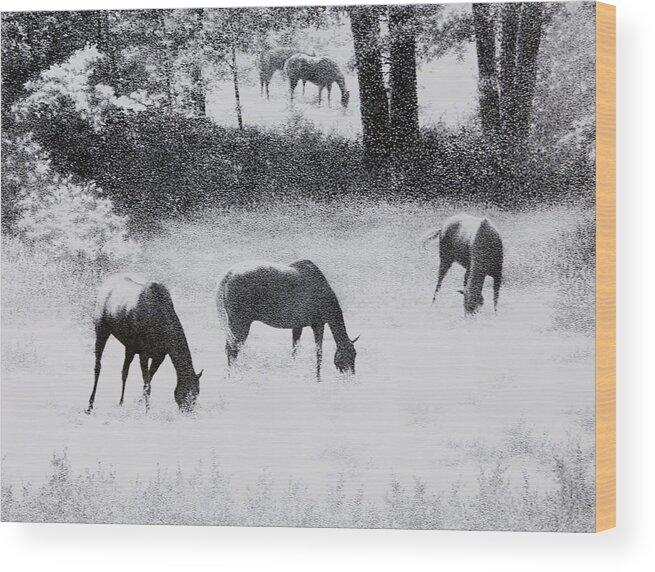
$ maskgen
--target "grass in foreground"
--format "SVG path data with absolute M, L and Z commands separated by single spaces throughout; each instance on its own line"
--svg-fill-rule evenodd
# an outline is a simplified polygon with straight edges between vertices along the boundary
M 2 521 L 258 526 L 492 530 L 592 532 L 595 520 L 595 493 L 593 481 L 593 454 L 570 442 L 549 448 L 547 463 L 554 474 L 556 485 L 550 492 L 541 492 L 532 487 L 525 473 L 521 489 L 512 488 L 505 474 L 508 467 L 503 460 L 506 451 L 479 470 L 477 493 L 465 496 L 456 482 L 448 495 L 433 494 L 419 479 L 408 486 L 392 476 L 387 494 L 382 502 L 368 498 L 364 486 L 348 494 L 344 477 L 340 477 L 321 497 L 311 495 L 301 480 L 289 480 L 282 495 L 273 494 L 273 480 L 263 473 L 255 486 L 241 490 L 238 483 L 222 470 L 214 458 L 209 464 L 200 464 L 191 472 L 158 470 L 155 479 L 123 483 L 113 470 L 99 464 L 95 469 L 76 473 L 65 453 L 53 455 L 49 480 L 38 489 L 25 484 L 20 491 L 2 480 Z

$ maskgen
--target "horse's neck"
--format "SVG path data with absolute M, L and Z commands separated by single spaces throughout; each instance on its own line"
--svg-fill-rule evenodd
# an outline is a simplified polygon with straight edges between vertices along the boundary
M 482 292 L 485 276 L 486 278 L 486 273 L 479 268 L 474 262 L 471 266 L 470 271 L 469 278 L 466 287 L 467 292 L 472 293 L 480 294 Z
M 329 326 L 337 346 L 341 346 L 350 342 L 347 332 L 342 312 L 337 301 L 337 308 L 328 324 Z
M 190 374 L 195 374 L 190 351 L 182 325 L 178 323 L 171 326 L 170 338 L 172 342 L 168 352 L 175 369 L 178 376 L 182 376 Z

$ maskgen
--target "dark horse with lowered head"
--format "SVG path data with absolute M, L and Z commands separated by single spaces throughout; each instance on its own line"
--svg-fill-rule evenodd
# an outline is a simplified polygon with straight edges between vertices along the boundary
M 502 278 L 503 262 L 503 243 L 497 228 L 485 217 L 476 217 L 466 213 L 461 213 L 451 217 L 445 221 L 443 227 L 429 234 L 423 241 L 424 247 L 431 239 L 440 238 L 440 264 L 437 283 L 432 301 L 433 304 L 446 274 L 455 261 L 465 268 L 464 289 L 459 291 L 464 297 L 465 314 L 475 314 L 484 303 L 482 291 L 486 276 L 491 276 L 493 280 L 494 296 L 494 310 L 496 310 Z
M 130 365 L 135 355 L 139 355 L 144 385 L 143 392 L 147 412 L 149 405 L 151 380 L 168 354 L 177 373 L 177 385 L 173 395 L 181 411 L 190 412 L 194 407 L 199 391 L 199 380 L 202 373 L 196 374 L 183 328 L 175 311 L 170 294 L 165 286 L 157 282 L 147 281 L 135 276 L 126 274 L 117 274 L 108 278 L 101 286 L 98 294 L 94 318 L 96 338 L 95 353 L 95 379 L 87 413 L 92 412 L 101 366 L 101 358 L 108 338 L 112 335 L 125 346 L 125 356 L 122 372 L 122 389 L 120 401 L 122 405 Z
M 229 365 L 235 360 L 248 335 L 252 321 L 259 321 L 275 328 L 292 329 L 292 354 L 294 355 L 304 327 L 312 327 L 316 346 L 316 376 L 319 381 L 322 358 L 322 346 L 325 323 L 329 325 L 337 346 L 334 361 L 335 367 L 341 372 L 354 373 L 356 352 L 354 345 L 358 338 L 351 340 L 348 336 L 341 308 L 335 294 L 321 270 L 311 260 L 300 260 L 287 265 L 283 265 L 264 262 L 247 262 L 239 264 L 227 272 L 219 282 L 216 298 L 218 313 L 226 334 L 226 352 Z
M 326 87 L 328 96 L 328 105 L 330 105 L 331 92 L 332 86 L 335 82 L 339 87 L 341 92 L 341 105 L 346 109 L 350 98 L 350 93 L 346 87 L 345 79 L 338 64 L 330 58 L 309 56 L 301 53 L 297 53 L 288 58 L 284 65 L 284 70 L 289 80 L 290 99 L 293 100 L 294 92 L 298 82 L 302 80 L 303 86 L 308 81 L 318 86 L 318 104 L 321 105 L 322 90 Z

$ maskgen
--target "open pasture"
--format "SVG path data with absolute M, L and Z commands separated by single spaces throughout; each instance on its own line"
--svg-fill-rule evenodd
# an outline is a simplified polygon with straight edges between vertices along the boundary
M 90 518 L 103 518 L 92 506 L 135 495 L 141 484 L 169 478 L 170 494 L 188 502 L 164 504 L 172 514 L 153 517 L 142 498 L 123 515 L 116 508 L 111 521 L 259 524 L 352 525 L 359 522 L 339 511 L 330 520 L 317 499 L 313 512 L 300 502 L 289 509 L 289 489 L 301 487 L 307 499 L 333 498 L 335 487 L 344 498 L 357 499 L 364 489 L 371 525 L 485 527 L 499 524 L 465 516 L 471 511 L 486 512 L 479 499 L 495 497 L 497 518 L 530 500 L 582 504 L 581 520 L 551 527 L 579 529 L 593 526 L 593 507 L 586 507 L 585 489 L 567 490 L 566 471 L 592 484 L 594 460 L 593 211 L 562 207 L 513 212 L 471 206 L 380 203 L 344 200 L 327 204 L 283 202 L 255 209 L 206 210 L 182 221 L 164 223 L 160 233 L 143 238 L 141 259 L 131 269 L 167 284 L 185 330 L 197 370 L 204 369 L 196 414 L 183 417 L 173 399 L 175 373 L 168 359 L 152 381 L 151 411 L 146 415 L 140 399 L 142 383 L 137 362 L 132 365 L 123 408 L 118 406 L 123 348 L 114 338 L 107 344 L 93 415 L 84 415 L 93 377 L 93 333 L 90 314 L 102 273 L 58 263 L 9 238 L 3 242 L 2 305 L 2 430 L 3 486 L 13 489 L 2 509 L 10 517 L 40 519 L 29 496 L 53 484 L 49 461 L 64 454 L 75 475 L 88 475 Z M 333 367 L 334 343 L 326 328 L 322 383 L 315 382 L 313 340 L 310 328 L 304 330 L 297 358 L 291 359 L 291 332 L 254 324 L 237 366 L 229 376 L 214 300 L 216 281 L 235 262 L 251 259 L 287 262 L 308 257 L 322 269 L 339 298 L 351 338 L 359 335 L 356 377 L 341 375 Z M 422 251 L 420 237 L 461 209 L 491 217 L 505 243 L 505 271 L 497 315 L 493 312 L 491 280 L 484 285 L 485 305 L 477 316 L 465 319 L 460 293 L 464 271 L 455 264 L 431 307 L 438 263 L 437 241 Z M 446 500 L 440 518 L 421 513 L 412 520 L 385 522 L 384 509 L 406 486 Z M 212 466 L 226 479 L 219 495 L 206 499 L 212 489 L 183 480 Z M 210 509 L 226 498 L 248 499 L 239 515 Z M 111 473 L 101 495 L 91 484 L 105 471 Z M 271 516 L 266 506 L 285 506 L 287 517 Z M 455 518 L 454 502 L 463 507 Z

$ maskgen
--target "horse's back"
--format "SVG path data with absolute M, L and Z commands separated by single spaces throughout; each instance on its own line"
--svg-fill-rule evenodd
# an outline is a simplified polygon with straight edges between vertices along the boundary
M 491 275 L 498 275 L 502 272 L 503 258 L 503 244 L 500 234 L 494 225 L 485 217 L 480 223 L 473 243 L 472 250 L 473 256 L 482 263 L 485 270 Z
M 104 318 L 116 317 L 133 311 L 136 307 L 142 293 L 148 282 L 144 277 L 135 274 L 122 273 L 109 276 L 101 285 L 98 292 L 94 316 L 94 321 L 97 323 Z
M 260 321 L 274 327 L 287 328 L 309 325 L 320 316 L 323 296 L 329 287 L 322 273 L 315 264 L 308 260 L 300 260 L 288 265 L 254 261 L 243 262 L 231 268 L 220 281 L 217 300 L 227 313 L 231 321 L 237 319 L 247 322 Z
M 263 52 L 260 58 L 260 66 L 268 67 L 273 70 L 278 69 L 282 69 L 287 59 L 300 51 L 296 47 L 277 47 L 264 52 Z
M 306 80 L 319 85 L 328 85 L 336 81 L 343 76 L 337 63 L 329 57 L 323 56 L 311 56 L 301 53 L 297 53 L 288 58 L 284 66 L 284 69 L 288 76 Z
M 170 332 L 170 328 L 177 328 L 179 324 L 169 292 L 165 285 L 155 281 L 149 281 L 140 276 L 128 274 L 118 274 L 110 277 L 104 282 L 99 291 L 95 315 L 96 329 L 101 329 L 113 335 L 124 345 L 138 352 L 146 350 L 155 353 L 162 351 L 165 345 L 164 332 Z
M 247 299 L 256 304 L 258 299 L 272 295 L 294 287 L 298 279 L 297 271 L 289 266 L 261 261 L 245 261 L 235 265 L 225 273 L 220 282 L 219 289 L 222 289 L 222 293 L 225 303 L 243 305 Z
M 477 232 L 482 219 L 466 213 L 459 213 L 448 218 L 444 223 L 441 236 L 440 247 L 442 254 L 458 262 L 466 268 L 470 266 L 471 249 Z
M 304 273 L 308 275 L 311 275 L 325 279 L 322 272 L 314 262 L 308 259 L 299 259 L 289 264 L 289 268 L 290 267 L 296 270 L 300 273 Z

